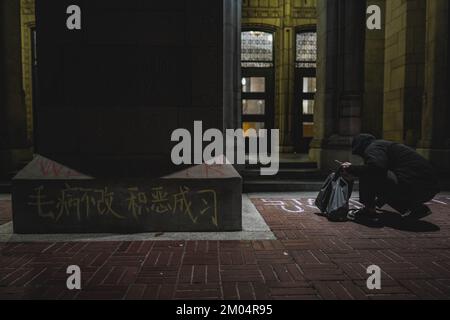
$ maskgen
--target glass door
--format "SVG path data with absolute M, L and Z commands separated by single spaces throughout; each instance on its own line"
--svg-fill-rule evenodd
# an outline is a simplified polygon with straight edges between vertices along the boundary
M 245 137 L 249 138 L 255 133 L 249 129 L 254 129 L 259 137 L 258 133 L 260 129 L 273 129 L 274 125 L 274 116 L 273 81 L 272 70 L 252 69 L 243 69 L 242 88 L 242 125 Z M 249 151 L 247 147 L 247 153 Z
M 260 70 L 243 70 L 242 87 L 242 115 L 243 129 L 245 133 L 249 129 L 254 129 L 257 131 L 260 129 L 273 129 L 273 93 L 271 89 L 273 86 L 273 82 L 270 73 L 259 69 Z
M 314 136 L 314 117 L 316 86 L 316 77 L 315 70 L 310 69 L 306 70 L 298 71 L 296 77 L 296 91 L 297 93 L 295 109 L 296 113 L 295 118 L 295 129 L 296 135 L 295 139 L 296 143 L 296 151 L 300 153 L 308 153 L 310 144 Z
M 242 128 L 247 141 L 247 154 L 248 152 L 248 139 L 253 135 L 258 135 L 259 130 L 264 129 L 271 130 L 274 126 L 274 36 L 272 32 L 265 30 L 244 29 L 241 35 L 242 47 L 241 56 L 242 78 Z
M 317 52 L 317 34 L 314 29 L 304 29 L 298 31 L 296 35 L 296 60 L 295 83 L 295 96 L 294 119 L 294 125 L 293 123 L 295 146 L 296 152 L 303 153 L 308 153 L 312 139 L 314 138 L 314 128 L 315 96 L 317 91 L 316 82 Z

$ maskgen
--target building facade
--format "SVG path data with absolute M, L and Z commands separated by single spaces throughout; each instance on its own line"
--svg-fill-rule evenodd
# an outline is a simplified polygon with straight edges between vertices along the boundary
M 367 0 L 243 0 L 241 10 L 241 83 L 236 83 L 236 87 L 242 87 L 241 102 L 234 110 L 235 116 L 244 129 L 255 128 L 280 129 L 281 152 L 307 154 L 323 169 L 334 168 L 334 160 L 350 160 L 349 145 L 353 136 L 361 132 L 372 133 L 378 137 L 406 144 L 414 148 L 431 160 L 440 171 L 450 172 L 450 131 L 447 126 L 450 121 L 449 90 L 449 9 L 447 0 Z M 36 93 L 33 84 L 37 78 L 38 62 L 35 53 L 35 17 L 33 0 L 1 0 L 1 29 L 2 52 L 1 61 L 3 80 L 1 87 L 2 104 L 0 111 L 1 133 L 0 151 L 2 176 L 7 177 L 31 156 L 35 138 L 33 113 Z M 366 26 L 367 9 L 371 4 L 381 7 L 382 30 L 368 30 Z

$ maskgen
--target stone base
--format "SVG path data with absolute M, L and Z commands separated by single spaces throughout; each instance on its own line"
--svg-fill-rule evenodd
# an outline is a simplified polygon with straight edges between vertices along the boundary
M 231 165 L 197 166 L 160 179 L 97 179 L 81 174 L 43 157 L 38 156 L 14 178 L 12 195 L 14 232 L 22 234 L 71 233 L 131 233 L 154 232 L 195 232 L 242 231 L 242 179 Z
M 420 148 L 416 151 L 423 156 L 431 162 L 438 172 L 446 173 L 450 173 L 450 150 L 446 149 L 428 149 Z

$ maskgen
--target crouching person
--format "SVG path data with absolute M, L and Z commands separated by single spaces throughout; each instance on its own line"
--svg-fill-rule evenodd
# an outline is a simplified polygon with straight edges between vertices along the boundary
M 377 140 L 373 135 L 362 134 L 354 138 L 352 148 L 353 154 L 362 157 L 364 161 L 364 165 L 359 166 L 346 163 L 342 166 L 343 174 L 352 179 L 359 179 L 360 185 L 360 202 L 366 207 L 355 213 L 356 219 L 360 216 L 371 217 L 376 214 L 376 207 L 381 208 L 387 204 L 400 213 L 403 218 L 419 220 L 431 214 L 430 210 L 425 204 L 434 198 L 439 192 L 438 180 L 431 164 L 414 150 L 402 144 L 381 140 Z

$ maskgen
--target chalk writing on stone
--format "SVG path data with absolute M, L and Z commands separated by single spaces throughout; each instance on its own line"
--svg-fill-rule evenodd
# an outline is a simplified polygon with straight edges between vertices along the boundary
M 80 222 L 95 217 L 110 217 L 121 220 L 130 219 L 137 221 L 148 215 L 157 215 L 163 217 L 178 215 L 185 217 L 187 221 L 193 224 L 198 224 L 199 220 L 206 221 L 216 227 L 219 227 L 218 214 L 218 201 L 217 192 L 212 189 L 193 190 L 186 186 L 180 186 L 170 191 L 162 186 L 156 186 L 148 188 L 131 187 L 117 191 L 118 195 L 107 187 L 99 188 L 84 188 L 74 187 L 66 183 L 55 193 L 51 193 L 42 186 L 35 188 L 29 198 L 28 205 L 35 210 L 39 218 L 46 219 L 58 223 L 69 217 Z M 127 195 L 123 196 L 124 191 Z

